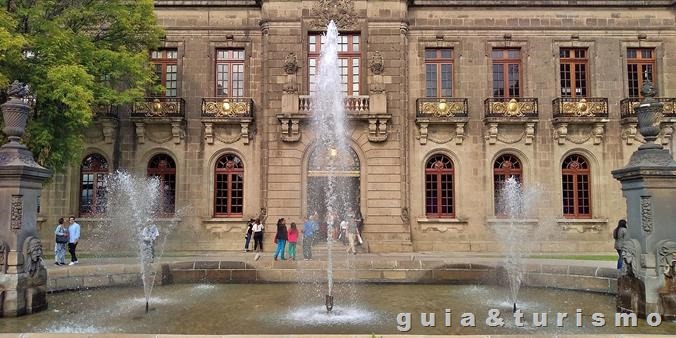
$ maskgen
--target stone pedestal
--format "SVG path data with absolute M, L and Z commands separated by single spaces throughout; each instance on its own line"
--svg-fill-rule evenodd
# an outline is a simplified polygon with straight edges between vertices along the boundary
M 652 98 L 656 93 L 649 82 L 644 89 L 645 100 L 637 109 L 640 130 L 647 142 L 634 152 L 627 166 L 612 172 L 613 176 L 621 182 L 623 194 L 627 202 L 627 236 L 620 244 L 624 264 L 618 280 L 618 291 L 617 304 L 618 310 L 634 312 L 644 317 L 651 313 L 659 313 L 663 319 L 676 319 L 676 252 L 676 165 L 670 153 L 659 144 L 652 143 L 658 134 L 661 108 Z
M 0 147 L 0 317 L 20 316 L 47 309 L 46 293 L 47 273 L 42 260 L 43 252 L 37 229 L 37 210 L 38 198 L 44 181 L 50 177 L 51 171 L 42 167 L 35 162 L 30 151 L 18 141 L 24 129 L 26 118 L 20 114 L 27 115 L 30 108 L 26 102 L 19 97 L 13 97 L 2 106 L 5 123 L 4 133 L 10 136 L 10 142 Z

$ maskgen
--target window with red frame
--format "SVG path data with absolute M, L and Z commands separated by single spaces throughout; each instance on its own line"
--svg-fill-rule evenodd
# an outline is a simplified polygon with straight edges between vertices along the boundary
M 641 97 L 641 89 L 646 78 L 654 83 L 656 66 L 655 51 L 651 48 L 629 48 L 627 51 L 627 63 L 628 83 L 629 97 L 636 98 Z
M 517 183 L 522 183 L 522 166 L 520 160 L 515 156 L 511 154 L 504 154 L 497 158 L 494 164 L 493 175 L 494 173 L 494 194 L 495 214 L 501 216 L 507 215 L 507 211 L 504 206 L 510 201 L 504 201 L 505 197 L 503 195 L 502 190 L 507 180 L 512 177 L 516 180 Z
M 238 49 L 216 49 L 216 96 L 229 97 L 244 97 L 244 87 L 245 71 L 244 66 L 245 58 L 245 54 L 244 50 Z
M 560 48 L 560 69 L 561 97 L 588 97 L 588 56 L 587 49 L 581 48 Z
M 427 161 L 425 171 L 425 176 L 426 216 L 429 218 L 453 218 L 455 215 L 454 200 L 454 168 L 453 163 L 449 157 L 441 154 L 436 154 Z
M 164 49 L 162 50 L 152 51 L 150 61 L 153 67 L 156 77 L 157 84 L 164 86 L 165 90 L 164 96 L 169 97 L 177 97 L 177 57 L 178 53 L 176 49 Z
M 226 154 L 217 159 L 215 170 L 215 190 L 214 213 L 216 217 L 220 217 L 241 216 L 243 212 L 243 198 L 244 194 L 243 185 L 244 168 L 241 159 L 237 156 L 233 154 Z
M 562 181 L 563 211 L 564 217 L 571 218 L 591 218 L 591 213 L 590 168 L 588 160 L 584 157 L 576 153 L 565 158 L 562 165 Z
M 453 89 L 453 50 L 449 48 L 438 49 L 429 48 L 425 50 L 425 63 L 426 85 L 426 97 L 452 97 Z
M 520 84 L 521 56 L 520 49 L 508 48 L 510 49 L 496 48 L 492 50 L 493 95 L 493 97 L 518 97 L 521 95 L 520 88 Z
M 360 35 L 353 33 L 343 33 L 338 38 L 338 54 L 340 65 L 340 69 L 342 88 L 343 92 L 348 96 L 355 96 L 360 94 L 360 62 L 361 56 Z M 318 33 L 308 35 L 308 64 L 309 86 L 311 93 L 315 92 L 322 44 L 325 40 L 325 36 Z
M 159 195 L 160 201 L 158 211 L 163 214 L 173 214 L 175 210 L 176 177 L 176 168 L 175 161 L 169 156 L 165 154 L 159 154 L 152 157 L 148 164 L 147 171 L 148 177 L 156 177 L 159 181 Z
M 106 209 L 106 176 L 109 172 L 109 168 L 107 160 L 100 154 L 94 153 L 85 157 L 81 165 L 80 172 L 80 203 L 79 212 L 81 216 L 86 215 L 92 215 L 105 213 Z

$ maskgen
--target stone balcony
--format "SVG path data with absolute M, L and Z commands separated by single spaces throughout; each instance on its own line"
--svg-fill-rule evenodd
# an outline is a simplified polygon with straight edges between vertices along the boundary
M 185 102 L 182 98 L 172 97 L 147 97 L 135 102 L 134 102 L 130 116 L 130 120 L 134 122 L 135 126 L 137 143 L 141 144 L 145 143 L 146 138 L 156 143 L 162 143 L 172 141 L 176 144 L 180 144 L 185 135 L 184 125 L 185 119 Z
M 230 144 L 242 140 L 244 144 L 248 144 L 250 140 L 250 127 L 254 119 L 254 102 L 252 98 L 244 97 L 211 97 L 202 99 L 201 112 L 201 118 L 204 130 L 204 139 L 207 144 L 214 144 L 215 140 L 219 141 L 226 144 Z
M 468 98 L 435 98 L 418 98 L 416 102 L 416 124 L 418 128 L 418 133 L 417 138 L 422 146 L 426 144 L 428 140 L 440 144 L 446 143 L 455 140 L 456 145 L 460 145 L 466 137 L 465 132 L 465 126 L 468 121 Z
M 535 126 L 538 121 L 538 102 L 537 98 L 525 98 L 521 97 L 505 98 L 490 97 L 484 101 L 484 123 L 486 127 L 486 131 L 484 137 L 489 144 L 496 144 L 498 141 L 506 144 L 512 144 L 523 141 L 527 145 L 532 144 L 534 138 Z
M 605 126 L 609 120 L 608 109 L 608 98 L 583 98 L 561 97 L 552 100 L 552 109 L 553 117 L 552 122 L 554 126 L 554 138 L 560 145 L 570 142 L 577 144 L 582 144 L 590 140 L 596 145 L 601 143 L 605 134 Z
M 635 108 L 639 106 L 641 98 L 626 98 L 620 101 L 620 114 L 622 129 L 622 138 L 629 146 L 635 141 L 643 142 L 638 133 L 637 118 Z M 659 137 L 660 142 L 664 145 L 668 145 L 672 139 L 674 130 L 676 127 L 676 98 L 656 97 L 655 99 L 663 104 L 661 130 Z
M 347 119 L 368 122 L 368 139 L 372 142 L 382 142 L 386 141 L 388 134 L 387 129 L 387 125 L 391 118 L 391 114 L 387 113 L 387 103 L 385 93 L 377 93 L 370 95 L 347 96 L 345 100 L 345 110 Z M 312 100 L 310 95 L 299 95 L 285 92 L 282 97 L 282 113 L 277 115 L 277 117 L 281 124 L 281 139 L 285 142 L 296 142 L 300 140 L 302 132 L 301 127 L 301 121 L 311 120 L 312 116 Z

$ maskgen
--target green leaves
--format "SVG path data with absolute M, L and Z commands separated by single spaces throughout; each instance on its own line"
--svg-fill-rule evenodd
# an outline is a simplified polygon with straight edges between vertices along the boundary
M 36 111 L 28 126 L 24 140 L 31 149 L 39 163 L 58 171 L 80 159 L 83 146 L 84 131 L 92 122 L 92 107 L 111 104 L 116 105 L 127 104 L 143 96 L 146 90 L 152 86 L 153 74 L 148 62 L 148 50 L 156 48 L 163 34 L 155 19 L 152 0 L 48 0 L 36 1 L 0 0 L 0 89 L 4 90 L 11 81 L 17 80 L 31 84 L 37 98 Z

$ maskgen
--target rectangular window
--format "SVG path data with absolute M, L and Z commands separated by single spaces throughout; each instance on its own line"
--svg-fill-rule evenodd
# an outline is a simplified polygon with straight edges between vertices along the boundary
M 443 49 L 430 49 L 425 49 L 425 65 L 426 87 L 426 97 L 452 97 L 453 89 L 453 50 L 449 48 Z
M 177 97 L 177 57 L 178 53 L 176 49 L 161 49 L 163 50 L 152 51 L 151 54 L 150 61 L 155 72 L 157 84 L 162 85 L 165 89 L 164 97 Z
M 560 69 L 561 97 L 588 97 L 588 54 L 586 49 L 578 48 L 560 48 Z
M 244 97 L 244 65 L 245 55 L 244 50 L 238 49 L 218 49 L 216 52 L 216 96 L 233 97 Z
M 646 78 L 653 82 L 655 77 L 655 53 L 654 49 L 648 48 L 629 48 L 627 51 L 627 63 L 628 83 L 629 97 L 636 98 L 641 97 L 641 89 Z
M 492 50 L 492 62 L 493 84 L 493 97 L 518 97 L 521 95 L 520 90 L 520 80 L 521 58 L 520 49 L 496 49 L 498 48 Z
M 347 33 L 338 37 L 338 53 L 342 86 L 343 92 L 348 96 L 355 96 L 360 94 L 360 61 L 361 57 L 360 38 L 359 34 Z M 308 66 L 309 84 L 310 92 L 313 93 L 316 89 L 316 85 L 322 44 L 325 42 L 325 36 L 318 34 L 312 34 L 308 36 Z

